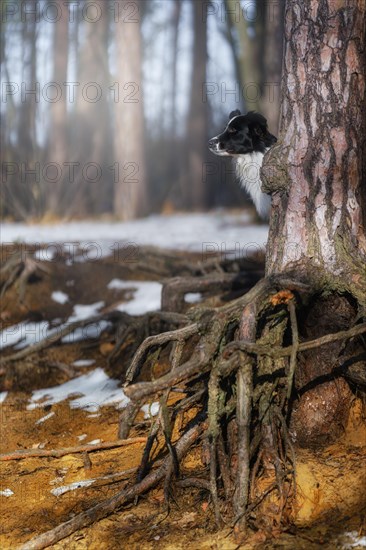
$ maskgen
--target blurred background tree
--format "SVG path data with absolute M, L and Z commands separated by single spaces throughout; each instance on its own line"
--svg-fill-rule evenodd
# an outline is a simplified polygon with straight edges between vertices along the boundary
M 1 186 L 1 217 L 15 220 L 73 218 L 109 214 L 121 219 L 131 219 L 155 212 L 169 212 L 180 209 L 203 210 L 213 207 L 244 205 L 245 195 L 236 187 L 232 162 L 212 156 L 207 149 L 207 140 L 224 126 L 232 109 L 259 110 L 268 118 L 271 131 L 276 133 L 278 124 L 284 0 L 102 0 L 70 2 L 45 0 L 7 1 L 2 2 L 1 40 L 2 82 L 1 118 L 2 179 Z

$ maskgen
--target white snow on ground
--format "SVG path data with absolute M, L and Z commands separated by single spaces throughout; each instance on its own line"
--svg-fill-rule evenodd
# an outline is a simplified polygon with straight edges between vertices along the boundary
M 37 425 L 38 425 L 44 422 L 55 415 L 55 412 L 51 412 L 46 415 L 42 417 L 34 423 Z
M 98 314 L 98 310 L 104 306 L 104 302 L 101 301 L 96 303 L 87 305 L 75 305 L 72 314 L 64 324 L 51 328 L 48 321 L 34 322 L 23 322 L 0 331 L 0 349 L 10 346 L 14 346 L 18 350 L 46 339 L 51 339 L 57 335 L 65 326 L 76 321 L 87 319 Z M 99 337 L 102 331 L 105 330 L 109 323 L 105 321 L 100 321 L 77 329 L 62 339 L 62 342 L 67 343 Z
M 0 490 L 0 496 L 2 496 L 9 497 L 13 495 L 15 493 L 10 489 L 8 488 L 4 490 Z
M 62 343 L 72 343 L 88 339 L 94 339 L 99 338 L 101 334 L 110 324 L 109 322 L 103 320 L 96 322 L 92 323 L 84 327 L 80 327 L 71 333 L 62 338 Z
M 96 480 L 94 479 L 89 479 L 87 480 L 82 480 L 75 482 L 71 483 L 68 485 L 62 486 L 55 488 L 50 491 L 54 496 L 59 496 L 67 492 L 75 490 L 81 487 L 87 487 L 93 484 Z
M 0 392 L 0 404 L 4 402 L 8 394 L 8 391 L 3 391 L 5 392 Z
M 40 322 L 24 322 L 8 327 L 0 332 L 0 349 L 14 345 L 16 349 L 21 349 L 27 346 L 38 342 L 48 337 L 58 329 L 49 330 L 49 323 L 45 320 Z
M 36 344 L 44 340 L 51 340 L 56 337 L 58 332 L 73 320 L 69 321 L 64 324 L 57 327 L 50 328 L 48 321 L 34 322 L 24 322 L 7 328 L 0 332 L 0 349 L 10 346 L 14 346 L 14 349 L 19 350 L 33 344 Z M 105 328 L 110 324 L 106 321 L 101 321 L 92 323 L 84 327 L 77 328 L 76 330 L 62 338 L 62 342 L 66 343 L 70 343 L 82 340 L 98 338 Z
M 150 404 L 146 404 L 141 407 L 141 411 L 145 412 L 144 413 L 144 418 L 147 419 L 151 418 L 157 415 L 160 409 L 160 405 L 159 402 L 154 402 Z
M 72 365 L 76 367 L 85 367 L 93 365 L 95 362 L 95 360 L 93 359 L 81 359 L 73 362 Z
M 45 261 L 52 261 L 55 257 L 57 253 L 58 249 L 54 247 L 54 248 L 47 247 L 46 249 L 42 249 L 38 250 L 34 253 L 34 257 L 36 260 Z
M 123 303 L 117 306 L 117 310 L 126 312 L 131 315 L 140 315 L 147 312 L 159 310 L 161 306 L 161 298 L 162 284 L 156 282 L 146 281 L 123 281 L 119 279 L 113 279 L 107 286 L 108 289 L 128 290 L 132 290 L 133 294 L 133 299 L 125 303 Z
M 185 302 L 188 303 L 197 303 L 201 301 L 202 299 L 202 294 L 200 293 L 186 293 L 184 297 Z
M 53 291 L 51 295 L 52 300 L 63 305 L 69 301 L 69 298 L 67 294 L 61 291 Z
M 72 322 L 84 320 L 97 315 L 100 308 L 104 307 L 105 301 L 100 301 L 93 304 L 82 305 L 76 304 L 73 309 L 73 314 L 68 318 L 68 323 L 72 323 Z
M 251 253 L 259 249 L 263 250 L 268 237 L 268 226 L 250 224 L 248 214 L 244 212 L 236 214 L 215 211 L 210 213 L 178 214 L 170 216 L 155 215 L 143 219 L 126 222 L 106 222 L 96 221 L 72 222 L 55 225 L 33 225 L 6 223 L 0 224 L 0 235 L 3 243 L 21 242 L 47 244 L 47 248 L 37 254 L 39 258 L 50 260 L 64 249 L 68 251 L 72 258 L 78 261 L 92 261 L 111 254 L 127 263 L 137 261 L 139 252 L 138 245 L 152 245 L 168 249 L 200 251 L 204 254 L 215 251 L 220 252 L 227 258 Z M 75 243 L 80 243 L 78 257 Z
M 92 371 L 58 386 L 34 391 L 27 409 L 29 410 L 60 402 L 72 396 L 70 403 L 70 408 L 80 408 L 92 412 L 97 412 L 100 406 L 115 404 L 118 408 L 123 407 L 129 402 L 129 398 L 125 395 L 118 380 L 110 379 L 100 367 Z
M 339 542 L 339 547 L 346 550 L 356 548 L 366 548 L 366 536 L 359 535 L 358 531 L 351 531 L 345 533 L 336 541 Z

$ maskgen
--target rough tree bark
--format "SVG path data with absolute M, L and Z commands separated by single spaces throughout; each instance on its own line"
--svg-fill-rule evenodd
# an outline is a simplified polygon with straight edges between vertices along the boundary
M 365 210 L 365 56 L 365 2 L 361 0 L 352 2 L 343 1 L 287 0 L 285 15 L 285 49 L 283 75 L 281 129 L 279 141 L 269 154 L 263 167 L 264 189 L 272 193 L 272 210 L 266 260 L 266 276 L 284 273 L 310 285 L 314 298 L 309 310 L 302 314 L 304 322 L 302 336 L 308 338 L 347 328 L 364 315 L 366 303 L 366 245 L 364 220 Z M 318 445 L 338 436 L 347 419 L 351 395 L 349 387 L 343 379 L 332 379 L 332 374 L 342 358 L 342 344 L 333 344 L 303 355 L 296 376 L 296 388 L 302 397 L 294 405 L 292 425 L 302 445 Z
M 365 196 L 364 184 L 365 176 L 365 1 L 308 0 L 304 2 L 288 0 L 285 15 L 285 28 L 286 38 L 282 96 L 281 130 L 279 142 L 269 153 L 263 171 L 265 190 L 272 193 L 273 205 L 266 263 L 267 275 L 287 271 L 312 284 L 315 288 L 351 292 L 361 304 L 366 305 L 366 281 Z

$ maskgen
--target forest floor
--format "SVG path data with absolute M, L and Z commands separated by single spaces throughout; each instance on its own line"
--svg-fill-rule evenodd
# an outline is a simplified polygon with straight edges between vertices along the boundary
M 291 527 L 270 542 L 261 531 L 251 533 L 243 544 L 238 545 L 229 526 L 216 531 L 208 492 L 202 489 L 175 489 L 168 514 L 166 509 L 163 490 L 159 487 L 105 519 L 55 544 L 52 548 L 91 549 L 137 548 L 194 549 L 220 549 L 227 550 L 257 548 L 269 549 L 366 548 L 366 423 L 361 399 L 355 395 L 348 424 L 340 441 L 333 445 L 316 451 L 297 449 L 297 469 L 298 505 Z M 0 455 L 11 454 L 21 449 L 60 449 L 91 444 L 97 448 L 102 442 L 114 442 L 117 438 L 120 409 L 125 401 L 119 382 L 128 365 L 119 362 L 110 367 L 108 357 L 114 346 L 114 337 L 105 325 L 96 332 L 85 333 L 66 342 L 44 349 L 21 360 L 22 370 L 15 374 L 10 369 L 19 362 L 0 364 Z M 15 347 L 39 341 L 53 324 L 115 309 L 142 313 L 141 307 L 154 309 L 160 296 L 161 273 L 166 269 L 165 277 L 186 274 L 184 265 L 202 262 L 201 254 L 180 252 L 162 255 L 161 265 L 145 262 L 145 267 L 111 255 L 92 261 L 71 261 L 67 254 L 60 254 L 51 261 L 40 261 L 24 287 L 12 285 L 2 297 L 0 343 L 4 357 L 15 352 Z M 140 440 L 122 447 L 69 454 L 59 457 L 29 457 L 18 460 L 5 460 L 5 456 L 0 457 L 0 510 L 1 514 L 0 549 L 12 549 L 111 496 L 126 485 L 140 463 L 144 442 Z M 182 472 L 196 476 L 208 470 L 201 447 L 197 446 L 183 459 Z M 130 438 L 146 438 L 155 411 L 153 406 L 140 412 L 138 428 L 133 429 Z M 2 247 L 2 260 L 10 258 L 15 248 Z M 151 286 L 138 288 L 136 281 L 148 281 Z M 188 417 L 180 421 L 186 424 Z

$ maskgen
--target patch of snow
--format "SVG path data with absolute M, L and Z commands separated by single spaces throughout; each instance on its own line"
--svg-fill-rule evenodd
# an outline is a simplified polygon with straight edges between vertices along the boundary
M 93 484 L 96 480 L 94 479 L 89 479 L 87 480 L 82 480 L 68 484 L 69 485 L 62 486 L 55 488 L 50 491 L 53 495 L 58 497 L 59 496 L 67 492 L 75 490 L 82 487 L 87 487 Z
M 82 305 L 78 304 L 74 305 L 72 315 L 68 318 L 68 323 L 72 323 L 72 322 L 84 320 L 97 315 L 99 310 L 104 306 L 105 302 L 104 301 L 100 301 L 92 304 Z
M 53 300 L 58 303 L 63 304 L 67 303 L 69 300 L 69 298 L 67 294 L 61 291 L 53 291 L 51 295 L 52 300 Z
M 36 425 L 38 425 L 44 422 L 55 415 L 55 412 L 51 412 L 46 415 L 42 417 L 35 422 Z
M 210 251 L 225 254 L 237 253 L 239 247 L 241 256 L 259 249 L 263 250 L 268 236 L 268 226 L 250 224 L 250 218 L 245 211 L 236 214 L 215 211 L 208 213 L 176 214 L 169 216 L 155 215 L 142 219 L 125 222 L 98 222 L 94 221 L 72 222 L 55 225 L 32 225 L 13 223 L 2 223 L 0 227 L 4 243 L 22 242 L 27 243 L 48 243 L 47 256 L 51 256 L 48 248 L 64 248 L 70 255 L 70 261 L 92 261 L 113 254 L 117 261 L 132 262 L 138 261 L 139 245 L 152 245 L 168 249 L 202 251 L 203 255 Z M 116 235 L 120 237 L 116 242 Z
M 57 253 L 57 249 L 55 249 L 51 244 L 51 247 L 48 246 L 45 248 L 37 250 L 34 254 L 34 258 L 37 260 L 42 261 L 51 261 L 56 257 Z
M 118 305 L 116 309 L 119 311 L 124 311 L 131 315 L 141 315 L 147 312 L 159 310 L 161 306 L 161 298 L 162 284 L 157 282 L 147 281 L 123 281 L 119 279 L 112 279 L 107 286 L 108 289 L 124 290 L 132 290 L 133 294 L 133 299 L 128 302 Z
M 200 293 L 186 293 L 184 297 L 185 302 L 188 303 L 197 303 L 201 301 L 202 299 L 202 294 Z
M 8 394 L 8 391 L 3 391 L 5 392 L 0 392 L 0 404 L 4 402 Z
M 95 362 L 95 360 L 93 359 L 81 359 L 73 362 L 72 365 L 76 367 L 84 367 L 93 365 Z
M 94 440 L 90 441 L 89 440 L 88 445 L 96 445 L 100 443 L 101 443 L 101 439 L 96 439 Z
M 101 334 L 110 324 L 109 322 L 102 320 L 101 321 L 95 322 L 83 327 L 79 327 L 69 334 L 62 338 L 62 343 L 72 343 L 83 340 L 90 339 L 94 339 L 99 338 Z
M 141 407 L 141 409 L 144 413 L 144 418 L 147 419 L 151 418 L 157 415 L 160 409 L 160 405 L 159 402 L 154 402 L 150 404 L 146 404 Z
M 351 540 L 345 542 L 342 548 L 349 549 L 347 548 L 362 547 L 366 547 L 366 536 L 360 536 L 358 532 L 356 531 L 350 531 L 352 532 L 347 532 L 343 535 L 346 537 Z
M 8 488 L 4 490 L 0 490 L 0 496 L 2 496 L 9 497 L 13 495 L 15 493 L 10 489 Z
M 74 306 L 77 308 L 73 315 L 65 323 L 52 328 L 47 321 L 33 322 L 24 322 L 8 327 L 0 332 L 0 349 L 11 346 L 18 350 L 33 344 L 36 344 L 44 340 L 50 340 L 55 339 L 60 331 L 69 324 L 77 320 L 88 318 L 88 312 L 94 316 L 98 308 L 105 302 L 99 302 L 90 306 Z M 69 343 L 87 339 L 98 338 L 100 335 L 111 323 L 103 320 L 102 321 L 91 323 L 83 327 L 79 327 L 74 331 L 62 338 L 62 342 Z
M 0 332 L 0 349 L 10 346 L 14 346 L 17 349 L 21 349 L 32 344 L 34 344 L 52 335 L 55 329 L 49 329 L 49 324 L 47 321 L 35 322 L 29 322 L 25 321 L 9 327 Z
M 34 391 L 27 409 L 31 410 L 41 406 L 57 403 L 65 400 L 71 396 L 75 396 L 69 402 L 70 408 L 78 408 L 92 412 L 97 412 L 100 406 L 114 404 L 119 408 L 125 407 L 130 400 L 124 393 L 120 386 L 120 381 L 109 378 L 100 367 L 88 373 L 68 381 L 58 386 Z M 81 396 L 76 398 L 77 395 Z

